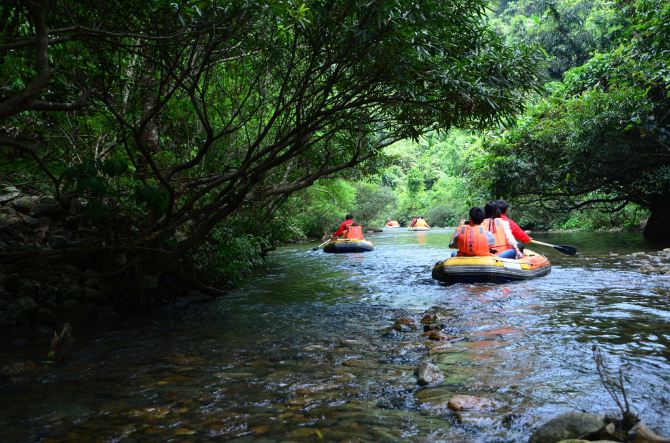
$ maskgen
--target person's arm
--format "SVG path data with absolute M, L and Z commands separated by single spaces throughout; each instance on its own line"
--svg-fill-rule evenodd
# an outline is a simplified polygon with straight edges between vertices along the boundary
M 448 246 L 451 248 L 457 248 L 458 240 L 458 231 L 455 231 L 455 232 L 450 241 Z
M 520 258 L 523 257 L 523 253 L 519 249 L 517 240 L 515 239 L 513 234 L 511 230 L 511 221 L 503 219 L 503 226 L 506 237 L 508 242 L 516 252 L 516 258 Z
M 335 238 L 342 234 L 347 228 L 348 226 L 345 221 L 341 223 L 338 229 L 332 236 L 332 238 Z
M 503 224 L 502 222 L 504 232 L 508 242 L 514 249 L 518 250 L 518 243 L 513 234 L 511 230 L 511 224 L 509 221 L 503 220 Z
M 529 243 L 532 239 L 517 223 L 510 219 L 508 219 L 512 235 L 517 240 L 524 243 Z

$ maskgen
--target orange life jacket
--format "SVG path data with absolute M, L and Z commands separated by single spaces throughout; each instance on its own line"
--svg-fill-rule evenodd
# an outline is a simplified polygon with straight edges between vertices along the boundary
M 363 240 L 364 239 L 362 229 L 362 227 L 357 225 L 356 226 L 352 225 L 350 225 L 347 230 L 345 234 L 345 238 L 350 239 L 359 239 Z
M 488 240 L 484 226 L 480 225 L 475 226 L 463 225 L 458 232 L 458 256 L 488 256 L 492 255 L 489 248 Z
M 482 222 L 482 226 L 484 226 L 488 231 L 492 233 L 495 239 L 495 244 L 490 248 L 498 252 L 502 252 L 512 248 L 507 239 L 501 218 L 494 218 L 496 219 L 487 218 Z
M 423 219 L 417 219 L 416 224 L 415 222 L 414 227 L 426 227 L 428 226 L 427 222 Z
M 456 233 L 460 232 L 461 228 L 465 225 L 467 225 L 469 224 L 468 220 L 462 219 L 459 223 L 455 231 L 455 233 Z

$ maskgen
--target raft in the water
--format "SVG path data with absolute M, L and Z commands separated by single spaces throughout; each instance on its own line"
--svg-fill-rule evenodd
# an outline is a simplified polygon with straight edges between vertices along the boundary
M 551 271 L 551 264 L 546 257 L 526 249 L 522 259 L 506 259 L 493 256 L 463 257 L 453 257 L 436 263 L 432 271 L 432 278 L 445 283 L 502 283 L 519 280 L 525 280 L 545 275 Z
M 409 230 L 416 231 L 427 231 L 431 229 L 431 227 L 427 226 L 413 226 L 415 227 L 410 227 Z
M 353 239 L 336 239 L 330 241 L 323 247 L 323 251 L 327 253 L 337 253 L 360 252 L 372 251 L 374 247 L 373 243 L 367 240 Z

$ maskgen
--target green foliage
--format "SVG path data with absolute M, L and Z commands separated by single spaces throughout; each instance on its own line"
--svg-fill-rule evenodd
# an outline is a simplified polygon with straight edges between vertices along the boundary
M 109 189 L 108 180 L 126 174 L 129 170 L 127 162 L 121 159 L 108 159 L 104 160 L 89 160 L 66 167 L 61 174 L 66 189 L 76 190 L 78 193 L 98 195 L 104 194 Z
M 168 207 L 169 200 L 169 196 L 165 188 L 154 184 L 138 185 L 135 190 L 134 196 L 137 203 L 147 208 L 157 217 L 165 215 Z
M 468 202 L 482 200 L 469 176 L 472 170 L 482 166 L 479 138 L 469 133 L 436 134 L 452 127 L 481 128 L 511 120 L 522 109 L 528 93 L 539 90 L 538 64 L 541 53 L 520 43 L 508 44 L 486 24 L 487 0 L 456 0 L 325 1 L 273 0 L 268 2 L 179 0 L 93 2 L 75 0 L 66 2 L 3 2 L 0 15 L 7 20 L 0 37 L 0 170 L 6 183 L 33 183 L 40 191 L 85 200 L 90 218 L 109 224 L 110 236 L 138 251 L 160 248 L 180 256 L 196 250 L 203 270 L 221 271 L 222 279 L 234 281 L 254 263 L 253 256 L 281 241 L 330 233 L 349 211 L 363 223 L 378 224 L 390 215 L 407 219 L 420 211 L 441 224 L 456 220 Z M 155 270 L 139 253 L 127 260 L 139 274 L 143 265 Z M 407 138 L 406 152 L 385 152 L 386 147 Z M 383 170 L 380 181 L 368 178 Z
M 254 269 L 264 264 L 262 257 L 263 246 L 257 237 L 225 227 L 217 227 L 212 232 L 211 240 L 200 246 L 194 256 L 194 260 L 197 264 L 198 270 L 203 274 L 204 279 L 222 287 L 229 287 L 237 284 Z
M 395 184 L 394 191 L 397 201 L 397 212 L 395 216 L 404 221 L 409 221 L 414 215 L 423 215 L 432 226 L 453 226 L 466 215 L 469 207 L 476 204 L 481 205 L 485 201 L 486 193 L 481 191 L 485 187 L 473 179 L 473 170 L 482 170 L 484 153 L 479 136 L 471 132 L 455 129 L 447 133 L 429 133 L 418 142 L 402 141 L 388 148 L 389 154 L 396 158 L 396 164 L 381 172 L 381 182 Z
M 615 212 L 606 212 L 589 210 L 585 211 L 576 211 L 566 215 L 565 219 L 554 224 L 557 229 L 572 230 L 581 230 L 594 231 L 604 229 L 616 229 L 620 228 L 627 229 L 635 229 L 640 227 L 644 218 L 648 217 L 648 212 L 635 205 L 629 205 L 623 210 Z
M 313 186 L 293 195 L 285 206 L 287 225 L 293 233 L 292 238 L 320 238 L 326 234 L 334 231 L 347 213 L 355 213 L 354 208 L 356 204 L 356 188 L 343 179 L 321 179 Z
M 616 23 L 629 23 L 609 51 L 594 56 L 583 65 L 566 72 L 564 82 L 550 86 L 551 94 L 537 101 L 519 121 L 518 126 L 490 142 L 491 151 L 490 160 L 496 167 L 495 189 L 498 194 L 523 196 L 522 201 L 560 209 L 592 207 L 617 211 L 632 203 L 650 209 L 652 214 L 668 214 L 667 208 L 670 203 L 670 157 L 667 152 L 670 141 L 670 78 L 668 74 L 670 30 L 670 6 L 649 0 L 639 0 L 626 6 L 621 10 Z
M 380 227 L 384 225 L 387 219 L 395 217 L 396 207 L 396 199 L 392 190 L 385 186 L 381 186 L 377 183 L 361 182 L 354 183 L 356 190 L 356 200 L 354 213 L 356 221 L 365 227 Z
M 546 56 L 546 64 L 548 75 L 554 79 L 561 79 L 564 72 L 587 61 L 593 53 L 607 48 L 615 38 L 621 35 L 623 21 L 621 16 L 617 14 L 618 5 L 614 1 L 596 0 L 560 0 L 548 2 L 540 2 L 532 0 L 519 0 L 512 2 L 502 2 L 491 21 L 494 27 L 503 34 L 509 44 L 537 44 Z

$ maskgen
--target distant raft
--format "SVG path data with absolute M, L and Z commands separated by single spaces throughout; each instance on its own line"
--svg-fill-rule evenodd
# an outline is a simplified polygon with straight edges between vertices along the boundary
M 361 252 L 373 251 L 374 247 L 373 243 L 369 241 L 360 239 L 336 239 L 329 242 L 323 247 L 323 251 L 327 253 L 338 253 Z
M 551 271 L 551 264 L 546 257 L 526 249 L 522 259 L 505 259 L 494 256 L 468 257 L 453 257 L 436 263 L 432 271 L 432 278 L 448 284 L 457 283 L 503 283 L 512 281 L 525 280 L 545 275 Z
M 390 220 L 392 221 L 387 222 L 385 226 L 385 228 L 396 228 L 400 227 L 400 226 L 399 222 L 395 220 Z
M 431 229 L 431 227 L 427 226 L 412 226 L 414 227 L 410 227 L 409 230 L 416 231 L 427 231 Z

